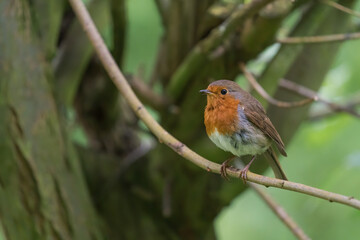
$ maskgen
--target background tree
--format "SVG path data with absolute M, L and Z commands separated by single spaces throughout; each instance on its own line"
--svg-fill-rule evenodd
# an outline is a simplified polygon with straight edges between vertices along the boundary
M 245 189 L 241 182 L 226 182 L 217 175 L 206 173 L 158 142 L 136 117 L 108 78 L 67 2 L 63 1 L 2 0 L 0 4 L 0 67 L 1 85 L 0 106 L 2 139 L 0 146 L 2 155 L 0 180 L 0 214 L 4 239 L 41 238 L 82 239 L 215 239 L 213 220 L 220 211 Z M 150 71 L 130 69 L 126 59 L 131 60 L 131 51 L 125 59 L 123 54 L 133 46 L 140 47 L 139 37 L 125 37 L 141 31 L 150 41 L 157 32 L 148 26 L 136 27 L 132 20 L 151 10 L 137 3 L 134 17 L 127 14 L 133 3 L 120 0 L 88 1 L 88 8 L 120 67 L 131 70 L 128 77 L 138 94 L 168 131 L 201 154 L 213 160 L 223 161 L 228 155 L 211 145 L 205 134 L 202 115 L 206 100 L 197 93 L 213 79 L 234 79 L 240 72 L 239 63 L 256 59 L 251 66 L 261 70 L 257 81 L 275 98 L 291 101 L 300 99 L 294 93 L 282 90 L 280 80 L 284 78 L 316 91 L 320 88 L 336 56 L 341 42 L 318 44 L 283 45 L 278 49 L 270 48 L 271 61 L 265 61 L 257 56 L 266 50 L 284 30 L 295 36 L 311 36 L 342 33 L 356 29 L 348 14 L 318 2 L 308 1 L 290 2 L 286 0 L 258 0 L 245 3 L 212 0 L 198 1 L 159 0 L 155 1 L 161 21 L 162 36 L 159 42 L 154 66 Z M 309 118 L 309 106 L 287 109 L 269 106 L 268 113 L 285 143 L 289 143 L 302 123 Z M 261 174 L 266 168 L 265 161 L 258 160 L 252 170 Z M 309 156 L 298 152 L 289 157 L 290 164 Z M 354 7 L 355 1 L 345 0 L 338 3 L 350 8 Z M 236 223 L 248 220 L 245 214 L 232 219 Z M 328 236 L 313 229 L 314 236 Z M 238 79 L 242 86 L 249 88 L 244 79 Z M 295 172 L 288 177 L 293 180 L 298 177 Z M 338 136 L 344 140 L 348 135 Z M 346 146 L 352 149 L 351 141 Z M 358 125 L 351 127 L 359 130 Z M 355 212 L 358 221 L 360 216 Z

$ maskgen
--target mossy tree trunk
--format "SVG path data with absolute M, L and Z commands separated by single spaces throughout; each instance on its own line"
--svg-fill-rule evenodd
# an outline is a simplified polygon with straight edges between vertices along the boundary
M 34 1 L 31 6 L 27 1 L 1 1 L 0 6 L 0 47 L 1 51 L 0 60 L 0 76 L 1 80 L 0 109 L 1 122 L 0 127 L 1 136 L 0 145 L 1 160 L 0 187 L 0 212 L 2 229 L 6 239 L 104 239 L 101 229 L 101 223 L 93 206 L 79 160 L 73 146 L 69 140 L 66 130 L 57 109 L 51 84 L 53 76 L 45 53 L 53 50 L 54 45 L 47 45 L 51 41 L 50 37 L 42 35 L 43 39 L 36 32 L 37 27 L 43 28 L 42 24 L 35 26 L 35 18 L 31 13 L 31 9 L 36 10 L 38 1 Z M 51 7 L 56 1 L 50 1 L 46 3 L 42 3 L 42 7 Z

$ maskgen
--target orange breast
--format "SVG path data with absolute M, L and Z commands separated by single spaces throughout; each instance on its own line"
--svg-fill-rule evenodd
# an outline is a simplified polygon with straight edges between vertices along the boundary
M 223 99 L 219 98 L 208 98 L 208 102 L 205 110 L 204 121 L 206 127 L 206 131 L 209 137 L 216 129 L 220 134 L 232 135 L 238 128 L 239 126 L 238 114 L 238 110 L 239 100 L 231 97 Z

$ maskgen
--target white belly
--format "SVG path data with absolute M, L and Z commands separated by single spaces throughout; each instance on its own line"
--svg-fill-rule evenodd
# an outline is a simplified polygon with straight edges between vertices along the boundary
M 253 128 L 248 129 L 240 131 L 241 132 L 231 135 L 224 135 L 220 134 L 216 129 L 209 137 L 217 146 L 225 151 L 231 152 L 233 154 L 237 156 L 250 155 L 256 155 L 261 154 L 266 151 L 266 149 L 270 146 L 271 142 L 267 137 L 262 134 L 259 129 Z

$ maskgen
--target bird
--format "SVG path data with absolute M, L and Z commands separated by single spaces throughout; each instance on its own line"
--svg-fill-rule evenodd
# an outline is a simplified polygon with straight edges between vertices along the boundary
M 246 184 L 247 172 L 255 159 L 259 155 L 264 154 L 266 159 L 273 170 L 276 178 L 288 180 L 282 168 L 272 145 L 274 143 L 281 154 L 286 157 L 287 155 L 284 144 L 279 134 L 270 120 L 260 102 L 249 93 L 241 88 L 238 84 L 233 81 L 227 80 L 217 80 L 208 85 L 206 89 L 199 91 L 207 96 L 207 103 L 204 114 L 204 123 L 206 128 L 206 132 L 211 141 L 218 147 L 225 151 L 232 153 L 234 156 L 230 158 L 222 163 L 220 172 L 223 177 L 227 179 L 226 169 L 229 163 L 236 157 L 240 157 L 246 155 L 251 155 L 252 159 L 240 172 L 240 176 Z

